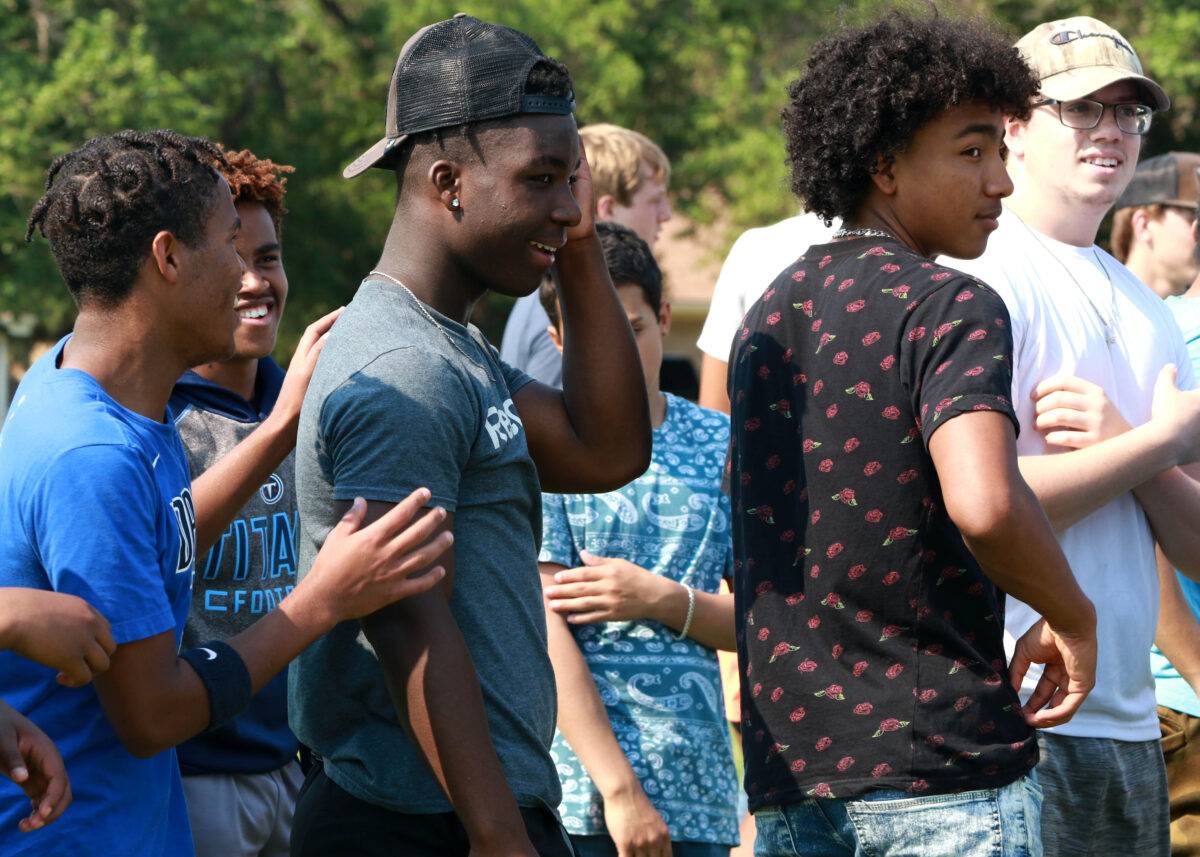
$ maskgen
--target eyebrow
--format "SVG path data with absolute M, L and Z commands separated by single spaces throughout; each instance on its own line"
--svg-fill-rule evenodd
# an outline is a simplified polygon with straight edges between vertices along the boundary
M 278 242 L 268 242 L 256 247 L 254 251 L 254 255 L 257 255 L 281 250 L 281 244 Z
M 230 229 L 230 233 L 236 233 L 240 232 L 242 226 L 242 222 L 240 216 L 235 215 L 235 219 Z
M 568 167 L 567 162 L 556 156 L 550 155 L 540 155 L 532 160 L 528 165 L 529 169 L 541 166 L 550 166 L 567 171 Z
M 994 139 L 999 136 L 998 130 L 993 124 L 987 123 L 975 123 L 967 126 L 960 130 L 954 139 L 960 139 L 975 134 L 982 134 Z

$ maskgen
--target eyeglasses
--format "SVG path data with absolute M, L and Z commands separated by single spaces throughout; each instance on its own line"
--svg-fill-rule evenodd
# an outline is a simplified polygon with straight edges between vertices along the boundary
M 1105 109 L 1111 107 L 1118 127 L 1122 132 L 1138 135 L 1145 135 L 1150 129 L 1154 110 L 1147 105 L 1133 103 L 1107 104 L 1089 99 L 1078 99 L 1067 101 L 1061 101 L 1054 99 L 1045 99 L 1032 103 L 1034 108 L 1047 105 L 1056 105 L 1060 121 L 1066 127 L 1082 130 L 1089 130 L 1098 126 L 1102 120 Z

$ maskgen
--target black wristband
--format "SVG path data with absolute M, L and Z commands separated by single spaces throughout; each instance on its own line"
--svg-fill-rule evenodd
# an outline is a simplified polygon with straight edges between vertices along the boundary
M 251 678 L 243 660 L 236 650 L 224 642 L 213 640 L 183 652 L 179 656 L 192 667 L 203 683 L 209 698 L 210 720 L 206 730 L 211 730 L 226 723 L 247 707 L 252 697 Z

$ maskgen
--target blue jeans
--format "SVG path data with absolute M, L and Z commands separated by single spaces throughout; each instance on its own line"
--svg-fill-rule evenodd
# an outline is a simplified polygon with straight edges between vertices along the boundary
M 1024 777 L 1003 788 L 916 797 L 902 791 L 878 791 L 856 800 L 808 799 L 789 805 L 763 808 L 755 814 L 757 833 L 755 857 L 1042 857 L 1040 830 L 1041 789 L 1032 777 Z
M 570 835 L 577 857 L 617 857 L 618 852 L 611 838 L 606 835 Z M 672 857 L 728 857 L 731 846 L 697 842 L 672 842 Z

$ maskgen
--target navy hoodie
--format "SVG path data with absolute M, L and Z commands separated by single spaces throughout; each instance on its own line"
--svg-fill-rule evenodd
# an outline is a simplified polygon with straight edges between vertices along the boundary
M 275 607 L 297 582 L 296 541 L 298 517 L 294 484 L 294 453 L 290 454 L 251 498 L 207 554 L 196 561 L 191 610 L 184 630 L 183 645 L 186 649 L 214 639 L 226 639 L 237 634 Z M 193 481 L 235 446 L 266 418 L 276 402 L 285 373 L 270 357 L 259 361 L 254 402 L 245 401 L 241 396 L 190 371 L 176 383 L 169 406 L 185 448 Z M 299 745 L 287 723 L 287 670 L 283 671 L 260 690 L 247 709 L 223 726 L 196 736 L 177 748 L 183 774 L 259 773 L 277 770 L 295 757 Z

